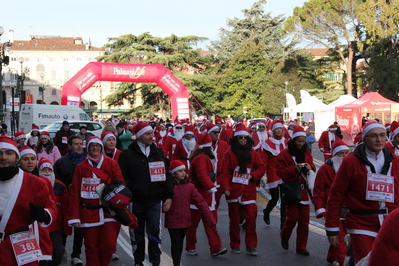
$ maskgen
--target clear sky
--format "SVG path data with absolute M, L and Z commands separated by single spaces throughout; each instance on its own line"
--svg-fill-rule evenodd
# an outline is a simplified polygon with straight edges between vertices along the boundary
M 204 0 L 200 1 L 186 0 L 87 0 L 69 0 L 65 1 L 45 0 L 21 0 L 19 1 L 7 1 L 2 4 L 0 19 L 0 25 L 4 28 L 5 32 L 1 38 L 0 42 L 8 41 L 8 30 L 14 29 L 14 40 L 28 40 L 30 35 L 58 35 L 62 37 L 82 37 L 85 44 L 90 39 L 93 46 L 100 47 L 108 42 L 108 37 L 117 37 L 130 33 L 136 35 L 146 32 L 158 37 L 165 37 L 173 34 L 180 36 L 195 35 L 217 41 L 220 28 L 226 28 L 227 19 L 244 18 L 241 10 L 250 8 L 256 0 Z M 265 6 L 265 10 L 275 16 L 282 14 L 287 17 L 291 15 L 295 6 L 302 6 L 305 0 L 268 0 Z M 205 48 L 206 42 L 199 47 Z

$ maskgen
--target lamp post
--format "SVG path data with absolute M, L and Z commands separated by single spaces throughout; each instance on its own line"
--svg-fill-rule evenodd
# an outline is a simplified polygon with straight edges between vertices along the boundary
M 4 113 L 3 94 L 3 83 L 2 68 L 3 64 L 6 65 L 10 64 L 9 63 L 9 56 L 5 56 L 5 51 L 11 52 L 12 40 L 11 41 L 3 43 L 0 47 L 0 102 L 1 106 L 0 111 L 0 123 L 4 123 Z M 0 25 L 0 38 L 3 34 L 4 32 L 4 30 Z
M 40 76 L 42 80 L 42 88 L 41 86 L 42 90 L 41 89 L 42 93 L 42 104 L 46 104 L 44 102 L 44 92 L 45 88 L 44 77 L 45 76 L 44 73 L 41 73 Z M 40 88 L 39 89 L 40 91 Z

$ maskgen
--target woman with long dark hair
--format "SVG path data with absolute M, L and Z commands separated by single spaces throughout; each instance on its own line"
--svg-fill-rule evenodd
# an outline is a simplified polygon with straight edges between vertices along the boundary
M 240 218 L 240 210 L 244 209 L 244 217 L 246 221 L 246 226 L 245 245 L 247 253 L 255 257 L 258 253 L 256 249 L 258 241 L 256 231 L 257 206 L 256 202 L 257 192 L 257 183 L 265 173 L 266 168 L 258 152 L 252 149 L 255 142 L 243 124 L 239 124 L 236 128 L 234 135 L 229 140 L 230 148 L 224 155 L 220 177 L 221 184 L 221 188 L 225 195 L 228 203 L 228 207 L 230 222 L 229 230 L 230 238 L 230 245 L 232 252 L 237 254 L 241 253 L 240 246 L 240 228 L 239 224 Z
M 298 254 L 307 256 L 309 253 L 306 248 L 309 231 L 310 209 L 311 198 L 307 188 L 307 182 L 306 175 L 311 170 L 316 171 L 312 155 L 306 144 L 306 134 L 304 130 L 301 126 L 294 125 L 292 139 L 288 141 L 288 147 L 277 156 L 277 175 L 285 182 L 293 182 L 299 179 L 301 183 L 301 194 L 302 198 L 300 202 L 292 204 L 286 205 L 286 219 L 280 233 L 282 246 L 286 251 L 289 247 L 289 239 L 295 226 L 298 224 L 297 229 L 296 252 Z M 284 198 L 282 203 L 284 205 Z
M 52 141 L 51 141 L 49 132 L 43 130 L 40 134 L 40 140 L 35 149 L 37 157 L 37 161 L 40 161 L 41 158 L 46 158 L 50 160 L 53 164 L 61 157 L 58 147 L 55 146 Z

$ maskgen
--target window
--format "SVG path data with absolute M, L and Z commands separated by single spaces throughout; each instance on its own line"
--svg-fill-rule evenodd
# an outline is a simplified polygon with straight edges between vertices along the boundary
M 65 70 L 64 73 L 64 80 L 69 80 L 69 70 Z
M 11 60 L 12 62 L 16 62 L 17 60 L 17 58 L 16 57 L 12 57 Z
M 53 96 L 57 95 L 57 90 L 56 89 L 52 89 L 51 95 L 52 94 Z
M 81 62 L 82 60 L 82 58 L 76 58 L 77 63 L 78 62 Z
M 93 130 L 98 130 L 102 128 L 101 125 L 97 124 L 93 123 L 95 124 L 92 124 L 93 128 Z
M 65 62 L 68 62 L 69 60 L 69 58 L 63 58 L 64 63 Z
M 37 60 L 37 62 L 42 62 L 43 61 L 41 57 L 38 57 Z
M 56 76 L 57 71 L 56 70 L 52 70 L 51 75 L 51 80 L 53 81 L 57 80 L 57 74 Z

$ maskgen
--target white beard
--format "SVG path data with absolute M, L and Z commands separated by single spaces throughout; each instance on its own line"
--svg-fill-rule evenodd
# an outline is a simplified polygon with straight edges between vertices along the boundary
M 178 140 L 182 139 L 182 138 L 184 134 L 184 129 L 178 129 L 180 130 L 174 129 L 174 135 L 176 140 Z
M 38 143 L 39 137 L 37 136 L 31 136 L 30 139 L 30 144 L 32 145 L 36 145 Z
M 335 173 L 337 173 L 341 165 L 344 158 L 344 157 L 335 156 L 331 158 L 331 159 L 333 163 L 333 167 L 335 171 Z
M 266 131 L 260 132 L 262 131 L 259 131 L 257 132 L 260 139 L 260 141 L 265 141 L 267 138 L 267 132 Z
M 167 132 L 165 131 L 167 130 L 161 130 L 160 132 L 160 136 L 163 137 L 165 136 Z
M 54 185 L 55 180 L 55 176 L 54 172 L 50 173 L 43 173 L 39 172 L 39 174 L 49 179 L 52 185 L 53 187 Z
M 196 142 L 195 138 L 193 138 L 189 140 L 187 139 L 183 139 L 183 145 L 187 147 L 186 148 L 190 151 L 192 151 L 196 146 Z

